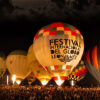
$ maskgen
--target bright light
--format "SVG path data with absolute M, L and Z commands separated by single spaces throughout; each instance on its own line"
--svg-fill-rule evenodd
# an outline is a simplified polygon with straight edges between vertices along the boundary
M 74 86 L 75 85 L 75 81 L 73 80 L 71 80 L 71 86 Z
M 16 80 L 16 75 L 14 75 L 12 76 L 13 86 Z
M 9 76 L 7 74 L 7 86 L 9 81 Z
M 21 82 L 22 81 L 18 80 L 15 82 L 19 85 Z
M 45 85 L 49 82 L 47 80 L 43 80 L 42 82 L 41 80 L 42 85 Z
M 58 78 L 58 80 L 55 80 L 56 84 L 59 86 L 61 86 L 64 81 L 65 80 L 61 80 L 59 75 L 57 76 Z

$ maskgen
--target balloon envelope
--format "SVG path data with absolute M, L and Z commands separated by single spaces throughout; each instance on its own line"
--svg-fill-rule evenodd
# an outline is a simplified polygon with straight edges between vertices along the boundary
M 95 46 L 95 47 L 87 51 L 85 58 L 85 62 L 88 69 L 88 70 L 95 79 L 100 83 L 100 47 L 99 46 Z
M 64 76 L 64 81 L 66 76 L 67 77 L 70 74 L 73 69 L 79 62 L 83 53 L 84 47 L 84 42 L 83 37 L 78 29 L 71 25 L 59 22 L 56 23 L 53 23 L 42 28 L 38 31 L 34 38 L 34 52 L 36 56 L 37 59 L 42 66 L 48 71 L 52 73 L 53 73 L 54 77 L 56 76 L 56 79 L 61 77 Z
M 8 69 L 11 74 L 12 75 L 16 75 L 16 81 L 21 80 L 21 81 L 27 77 L 25 76 L 29 76 L 27 75 L 31 72 L 30 68 L 27 63 L 27 53 L 25 51 L 21 51 L 18 50 L 11 52 L 8 56 L 6 60 L 6 64 Z
M 31 69 L 33 72 L 36 78 L 37 78 L 41 81 L 42 85 L 46 85 L 51 78 L 50 74 L 40 65 L 36 58 L 34 54 L 33 47 L 33 43 L 29 48 L 27 56 L 27 60 L 29 65 L 31 68 Z

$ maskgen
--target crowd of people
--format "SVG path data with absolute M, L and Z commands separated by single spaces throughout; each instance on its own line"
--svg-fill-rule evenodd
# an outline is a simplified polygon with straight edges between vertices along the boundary
M 0 100 L 100 100 L 100 88 L 86 88 L 76 87 L 78 88 L 72 87 L 47 87 L 33 86 L 29 87 L 19 86 L 6 86 L 4 87 L 0 87 Z

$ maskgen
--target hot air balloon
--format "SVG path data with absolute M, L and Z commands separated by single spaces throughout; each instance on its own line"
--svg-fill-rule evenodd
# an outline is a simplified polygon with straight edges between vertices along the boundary
M 88 70 L 93 77 L 100 83 L 100 47 L 96 45 L 96 46 L 91 49 L 89 49 L 86 53 L 85 58 L 85 62 L 88 69 Z
M 5 57 L 4 53 L 0 52 L 0 78 L 3 76 L 6 70 L 6 68 Z
M 11 75 L 12 76 L 14 76 L 11 78 L 14 78 L 14 81 L 16 77 L 16 83 L 19 83 L 19 85 L 21 81 L 27 77 L 25 76 L 29 76 L 28 75 L 31 71 L 31 70 L 27 63 L 27 53 L 24 51 L 18 50 L 14 50 L 16 51 L 11 52 L 8 56 L 6 60 L 6 64 L 9 71 Z
M 45 85 L 50 81 L 51 77 L 49 73 L 44 69 L 43 68 L 40 64 L 36 67 L 38 68 L 33 68 L 33 71 L 35 75 L 37 78 L 38 79 L 39 79 L 42 85 Z
M 83 53 L 84 49 L 84 42 L 83 37 L 78 29 L 71 25 L 65 23 L 59 22 L 55 22 L 57 23 L 53 23 L 42 28 L 38 31 L 34 38 L 34 52 L 36 56 L 37 59 L 42 66 L 53 75 L 52 77 L 54 78 L 55 82 L 59 85 L 61 85 L 67 77 L 71 72 L 73 69 L 79 62 Z
M 32 68 L 31 69 L 33 72 L 36 78 L 39 79 L 42 85 L 46 85 L 49 81 L 51 78 L 50 74 L 40 65 L 35 56 L 33 50 L 33 43 L 29 48 L 27 56 L 28 65 Z
M 78 81 L 79 81 L 85 77 L 87 72 L 87 68 L 86 65 L 85 65 L 83 60 L 81 60 L 79 64 L 78 64 L 76 68 L 75 66 L 75 68 L 67 78 L 67 81 L 68 79 L 71 83 L 72 85 L 72 81 L 76 83 Z
M 34 82 L 36 80 L 35 76 L 32 71 L 27 77 L 28 84 L 31 85 L 33 81 Z

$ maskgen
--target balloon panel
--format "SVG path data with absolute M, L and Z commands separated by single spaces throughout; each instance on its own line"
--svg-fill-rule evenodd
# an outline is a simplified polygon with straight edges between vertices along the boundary
M 84 46 L 82 41 L 81 40 L 80 41 L 78 37 L 77 40 L 75 37 L 71 36 L 66 36 L 68 35 L 64 36 L 59 35 L 57 36 L 41 37 L 40 39 L 35 42 L 34 43 L 34 51 L 36 55 L 37 58 L 41 64 L 41 65 L 46 66 L 61 65 L 65 65 L 76 66 L 79 61 L 81 58 L 83 52 L 83 48 Z
M 69 24 L 58 22 L 54 23 L 53 23 L 49 25 L 42 27 L 37 33 L 34 38 L 34 40 L 35 40 L 43 36 L 54 35 L 65 35 L 63 34 L 68 35 L 78 36 L 83 39 L 83 38 L 79 30 L 75 27 Z

